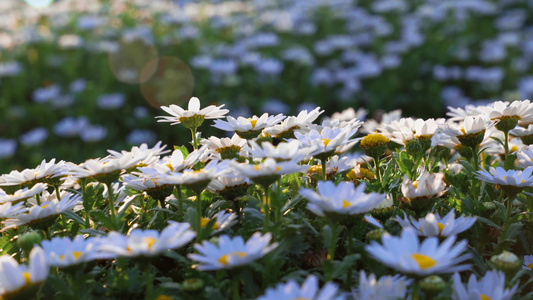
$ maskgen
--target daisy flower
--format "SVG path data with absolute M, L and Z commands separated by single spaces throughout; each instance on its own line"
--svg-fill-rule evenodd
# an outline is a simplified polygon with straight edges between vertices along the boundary
M 250 185 L 250 180 L 245 177 L 237 177 L 229 175 L 225 175 L 216 178 L 211 181 L 208 186 L 207 189 L 213 192 L 220 194 L 224 199 L 228 200 L 232 200 L 238 197 L 245 195 L 247 190 Z
M 0 186 L 5 189 L 11 186 L 19 186 L 19 185 L 31 187 L 38 182 L 48 183 L 54 185 L 59 185 L 59 179 L 54 179 L 64 173 L 67 169 L 67 162 L 61 161 L 55 164 L 55 158 L 50 161 L 43 160 L 40 165 L 33 169 L 26 169 L 21 172 L 14 170 L 7 174 L 2 175 L 2 179 Z
M 334 153 L 337 148 L 346 144 L 360 140 L 361 139 L 351 139 L 351 137 L 357 130 L 356 128 L 354 131 L 352 127 L 347 127 L 343 129 L 336 127 L 332 128 L 330 127 L 326 127 L 320 132 L 313 130 L 306 134 L 302 134 L 298 132 L 295 132 L 295 136 L 297 140 L 301 142 L 305 146 L 309 146 L 314 150 L 309 154 L 315 156 L 321 154 Z
M 170 150 L 165 150 L 166 145 L 161 146 L 162 142 L 160 141 L 150 149 L 147 144 L 144 143 L 139 146 L 132 147 L 130 151 L 124 151 L 119 152 L 112 150 L 107 150 L 113 158 L 119 159 L 124 156 L 130 156 L 132 160 L 137 160 L 143 165 L 147 165 L 157 160 L 160 155 L 170 152 Z
M 46 261 L 44 251 L 39 247 L 34 247 L 31 251 L 29 257 L 29 264 L 27 267 L 24 265 L 19 265 L 16 260 L 9 255 L 4 255 L 0 257 L 0 296 L 4 299 L 27 299 L 31 295 L 24 294 L 26 291 L 45 282 L 49 272 L 49 267 Z
M 28 188 L 24 188 L 16 191 L 12 194 L 0 194 L 0 203 L 13 202 L 25 200 L 29 198 L 33 197 L 41 193 L 47 188 L 47 184 L 43 183 L 38 183 L 33 186 L 34 187 Z
M 60 201 L 56 200 L 54 195 L 47 195 L 44 193 L 42 198 L 43 202 L 39 205 L 35 205 L 29 208 L 29 209 L 26 213 L 18 214 L 2 222 L 6 227 L 2 230 L 21 226 L 34 224 L 45 220 L 54 218 L 66 211 L 73 210 L 78 205 L 82 204 L 81 195 L 76 195 L 69 193 L 64 193 Z M 33 198 L 30 202 L 34 202 Z
M 453 286 L 452 284 L 453 291 L 452 300 L 490 299 L 510 300 L 517 289 L 518 285 L 513 286 L 510 290 L 505 288 L 505 274 L 495 270 L 488 271 L 478 282 L 474 274 L 471 275 L 466 286 L 461 282 L 461 278 L 459 274 L 455 273 L 452 278 L 453 280 Z
M 14 205 L 13 206 L 11 202 L 6 202 L 8 203 L 0 204 L 0 219 L 12 218 L 19 214 L 24 213 L 29 209 L 23 206 L 24 203 L 21 202 Z
M 254 158 L 273 158 L 277 161 L 287 161 L 291 160 L 296 161 L 301 161 L 305 157 L 309 155 L 313 150 L 309 147 L 302 147 L 302 144 L 297 140 L 292 140 L 288 142 L 282 142 L 276 145 L 268 142 L 263 142 L 260 146 L 252 141 L 249 142 L 250 146 L 244 146 L 242 149 L 249 153 L 250 156 Z
M 467 248 L 467 241 L 461 241 L 454 245 L 457 236 L 451 236 L 439 245 L 438 237 L 428 237 L 420 244 L 416 231 L 409 228 L 403 229 L 400 237 L 394 237 L 387 233 L 383 234 L 382 239 L 382 245 L 373 240 L 365 249 L 374 259 L 402 273 L 423 276 L 434 274 L 449 273 L 469 269 L 471 265 L 457 265 L 469 259 L 470 255 L 466 254 L 461 255 Z
M 92 178 L 100 182 L 107 183 L 117 180 L 119 175 L 123 170 L 128 169 L 138 164 L 142 157 L 135 157 L 133 153 L 128 153 L 116 158 L 110 157 L 95 159 L 90 159 L 79 166 L 73 164 L 67 174 L 72 177 L 80 179 L 81 178 Z
M 458 234 L 467 230 L 475 223 L 477 217 L 467 217 L 463 215 L 458 218 L 455 218 L 455 212 L 453 208 L 445 217 L 441 217 L 437 214 L 430 213 L 425 216 L 425 218 L 421 218 L 417 220 L 411 217 L 409 219 L 404 212 L 404 217 L 403 219 L 398 216 L 394 219 L 404 228 L 408 227 L 414 229 L 419 235 L 426 236 L 438 236 L 445 237 Z
M 185 110 L 179 106 L 173 104 L 169 106 L 160 106 L 165 111 L 172 116 L 161 116 L 155 117 L 161 119 L 157 122 L 170 122 L 174 125 L 179 124 L 185 121 L 186 122 L 194 117 L 199 117 L 201 120 L 200 124 L 195 127 L 199 127 L 204 119 L 216 119 L 221 118 L 229 112 L 229 110 L 221 108 L 225 105 L 217 106 L 211 105 L 204 108 L 200 110 L 200 101 L 197 97 L 192 97 L 188 103 L 188 108 L 189 109 Z
M 320 111 L 320 107 L 317 107 L 311 111 L 303 110 L 296 116 L 290 116 L 285 119 L 281 124 L 271 126 L 265 129 L 266 132 L 271 135 L 281 139 L 286 139 L 295 138 L 294 134 L 294 130 L 307 128 L 313 122 L 324 112 L 324 110 Z
M 222 159 L 229 159 L 236 158 L 242 155 L 241 149 L 246 146 L 246 140 L 241 138 L 235 133 L 231 138 L 218 138 L 214 136 L 204 140 L 200 143 L 207 146 L 210 151 L 215 154 L 215 158 Z
M 358 288 L 352 294 L 354 299 L 365 299 L 388 300 L 407 299 L 407 288 L 411 283 L 413 281 L 399 275 L 389 276 L 382 276 L 378 280 L 374 274 L 366 275 L 365 271 L 361 271 Z
M 203 271 L 223 269 L 230 269 L 244 265 L 261 258 L 278 246 L 278 243 L 269 244 L 272 237 L 270 233 L 262 234 L 257 232 L 245 243 L 241 236 L 237 236 L 232 238 L 226 235 L 219 236 L 218 245 L 203 240 L 202 244 L 195 244 L 195 248 L 200 254 L 189 254 L 187 258 L 200 262 L 197 269 Z
M 237 135 L 244 139 L 250 139 L 255 138 L 260 135 L 261 131 L 266 128 L 274 125 L 282 121 L 286 117 L 282 114 L 271 116 L 267 113 L 263 113 L 260 117 L 255 116 L 255 115 L 250 118 L 238 117 L 236 120 L 234 117 L 228 116 L 226 117 L 227 121 L 215 120 L 213 127 L 226 131 L 235 131 Z
M 280 283 L 275 287 L 267 289 L 263 295 L 255 299 L 258 300 L 290 300 L 299 299 L 322 300 L 328 300 L 332 299 L 337 300 L 341 300 L 347 298 L 339 293 L 337 285 L 331 282 L 326 283 L 322 289 L 319 288 L 319 283 L 317 277 L 313 275 L 309 275 L 301 286 L 294 280 L 290 280 L 286 283 Z
M 401 186 L 401 190 L 404 197 L 410 200 L 413 200 L 417 198 L 432 198 L 439 197 L 446 192 L 446 184 L 444 181 L 444 173 L 431 173 L 424 171 L 419 175 L 418 180 L 412 181 L 405 174 Z
M 524 124 L 530 124 L 533 120 L 533 106 L 528 99 L 523 101 L 514 101 L 510 103 L 508 102 L 497 101 L 493 103 L 493 108 L 488 115 L 490 119 L 496 121 L 495 125 L 497 129 L 502 131 L 506 131 L 513 130 L 520 120 Z
M 144 256 L 149 257 L 156 256 L 169 249 L 177 249 L 187 244 L 196 237 L 196 233 L 191 228 L 189 223 L 182 223 L 172 222 L 160 232 L 153 230 L 148 230 L 134 229 L 126 236 L 116 232 L 110 232 L 98 248 L 96 249 L 103 253 L 103 257 L 115 256 L 130 257 Z
M 486 131 L 489 127 L 489 122 L 482 116 L 467 116 L 461 125 L 454 123 L 447 123 L 442 132 L 448 136 L 457 138 L 464 146 L 471 147 L 476 147 L 483 141 L 485 137 Z
M 363 214 L 379 206 L 385 198 L 385 194 L 372 193 L 368 194 L 364 192 L 366 185 L 363 183 L 356 187 L 353 182 L 340 182 L 337 186 L 331 181 L 320 181 L 317 185 L 317 192 L 311 189 L 302 188 L 299 192 L 301 196 L 309 200 L 307 208 L 319 216 L 334 215 L 350 215 Z
M 276 162 L 276 160 L 272 158 L 267 158 L 262 162 L 258 164 L 244 164 L 233 163 L 232 167 L 233 167 L 235 176 L 242 177 L 246 177 L 257 183 L 260 183 L 265 180 L 278 177 L 285 174 L 289 174 L 299 172 L 306 172 L 309 166 L 305 165 L 299 165 L 297 161 L 292 161 Z
M 516 153 L 518 161 L 518 165 L 523 168 L 532 167 L 533 167 L 533 145 L 532 145 L 527 148 L 519 151 Z
M 45 240 L 41 242 L 41 246 L 43 249 L 47 260 L 50 265 L 56 267 L 66 267 L 83 263 L 95 259 L 96 249 L 99 244 L 100 238 L 91 238 L 85 239 L 83 236 L 79 235 L 72 239 L 69 237 L 55 237 L 50 240 Z
M 533 184 L 533 177 L 532 175 L 533 167 L 528 167 L 522 171 L 510 170 L 506 170 L 501 167 L 495 168 L 491 167 L 488 171 L 483 169 L 479 171 L 475 172 L 477 178 L 488 183 L 497 184 L 501 186 L 505 186 L 523 188 L 527 187 Z

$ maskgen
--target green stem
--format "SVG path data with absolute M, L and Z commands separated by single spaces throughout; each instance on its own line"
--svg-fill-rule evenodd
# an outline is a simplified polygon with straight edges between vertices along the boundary
M 197 128 L 192 128 L 190 129 L 191 131 L 193 142 L 193 147 L 195 151 L 198 148 L 196 134 Z
M 348 244 L 347 251 L 347 255 L 351 255 L 352 254 L 354 249 L 353 240 L 353 231 L 351 227 L 347 227 L 347 234 Z M 349 290 L 352 288 L 352 272 L 351 267 L 348 271 L 346 285 L 346 289 Z
M 332 236 L 331 235 L 331 239 L 328 251 L 328 255 L 327 257 L 331 264 L 326 274 L 325 275 L 326 282 L 328 282 L 332 280 L 332 275 L 333 267 L 335 256 L 335 251 L 337 239 L 338 230 L 338 226 L 335 222 L 331 221 L 330 223 Z
M 504 146 L 505 154 L 505 158 L 506 160 L 509 154 L 509 133 L 508 131 L 504 131 Z
M 201 190 L 196 192 L 197 197 L 196 200 L 196 208 L 197 236 L 198 241 L 201 241 L 202 239 L 201 235 L 202 229 L 201 223 L 202 217 L 202 211 L 201 194 Z
M 415 279 L 413 284 L 412 287 L 412 291 L 411 295 L 412 295 L 411 299 L 414 300 L 418 300 L 420 299 L 420 295 L 419 284 L 417 279 Z
M 479 166 L 477 150 L 477 146 L 473 146 L 475 147 L 471 147 L 472 152 L 473 156 L 474 169 L 477 171 L 478 169 L 479 171 Z
M 183 219 L 183 197 L 180 185 L 176 185 L 176 188 L 178 197 L 178 220 L 181 222 Z
M 504 222 L 504 226 L 503 228 L 500 242 L 502 242 L 504 241 L 507 234 L 507 232 L 509 228 L 511 215 L 512 209 L 512 197 L 510 196 L 508 196 L 507 203 L 506 216 Z
M 240 279 L 238 275 L 234 275 L 233 277 L 232 275 L 232 283 L 233 297 L 232 299 L 236 300 L 240 299 L 239 288 L 240 282 L 239 284 Z
M 39 205 L 41 205 L 40 195 L 38 194 L 36 195 L 36 199 L 37 205 L 41 206 Z M 59 198 L 58 201 L 60 200 Z
M 61 199 L 61 197 L 59 187 L 60 186 L 56 185 L 55 184 L 54 189 L 56 193 L 57 200 L 60 201 Z
M 326 158 L 322 158 L 321 160 L 322 170 L 322 176 L 324 181 L 328 180 L 327 179 L 327 174 L 326 170 L 327 164 L 327 160 Z
M 114 192 L 112 186 L 112 184 L 108 183 L 106 183 L 106 184 L 108 191 L 109 202 L 112 220 L 113 227 L 115 227 L 111 229 L 117 229 L 116 211 L 115 204 L 115 197 Z
M 263 202 L 264 212 L 264 231 L 265 233 L 269 231 L 270 219 L 270 207 L 269 190 L 268 185 L 264 185 L 266 186 L 263 186 L 264 190 L 264 198 Z
M 149 300 L 153 299 L 152 292 L 153 294 L 153 279 L 149 271 L 149 264 L 146 264 L 145 268 L 144 266 L 144 271 L 143 273 L 145 281 L 145 299 Z
M 373 158 L 376 171 L 376 175 L 379 182 L 381 183 L 381 178 L 380 163 L 380 159 L 378 158 Z

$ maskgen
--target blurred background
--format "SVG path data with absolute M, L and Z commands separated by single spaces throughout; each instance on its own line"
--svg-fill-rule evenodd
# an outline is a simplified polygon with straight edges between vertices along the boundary
M 105 155 L 107 149 L 122 150 L 141 143 L 152 145 L 159 140 L 168 145 L 181 145 L 189 141 L 189 133 L 182 127 L 156 122 L 154 116 L 166 114 L 158 107 L 172 104 L 185 105 L 191 96 L 199 97 L 203 105 L 224 103 L 233 116 L 249 116 L 265 112 L 291 114 L 321 106 L 328 116 L 349 107 L 368 109 L 368 119 L 383 111 L 401 109 L 403 116 L 444 117 L 447 106 L 459 107 L 497 100 L 527 99 L 533 92 L 533 0 L 300 0 L 182 1 L 146 0 L 136 1 L 0 0 L 0 172 L 36 166 L 43 159 L 55 158 L 77 162 Z M 200 129 L 205 136 L 223 133 L 210 127 L 207 121 Z

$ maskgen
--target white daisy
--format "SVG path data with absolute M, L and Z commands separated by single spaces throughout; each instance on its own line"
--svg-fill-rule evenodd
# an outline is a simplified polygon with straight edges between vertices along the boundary
M 242 138 L 247 139 L 251 139 L 257 137 L 261 132 L 261 131 L 267 127 L 272 126 L 282 121 L 286 117 L 282 114 L 271 116 L 267 113 L 263 113 L 260 117 L 255 116 L 255 115 L 250 118 L 239 117 L 236 119 L 230 116 L 226 117 L 227 121 L 215 120 L 213 127 L 226 131 L 234 131 Z
M 524 188 L 533 185 L 533 177 L 532 175 L 533 167 L 528 167 L 522 171 L 510 170 L 506 170 L 501 167 L 494 168 L 490 167 L 489 171 L 483 170 L 475 172 L 477 178 L 483 181 L 490 183 L 497 184 L 502 186 L 506 186 Z
M 169 249 L 177 249 L 187 244 L 196 237 L 196 233 L 192 230 L 189 223 L 182 223 L 172 222 L 160 232 L 153 230 L 148 230 L 134 229 L 126 236 L 116 232 L 110 232 L 105 239 L 97 249 L 103 253 L 103 257 L 109 256 L 135 257 L 138 256 L 145 256 L 147 257 L 156 256 Z
M 432 198 L 439 197 L 446 192 L 446 184 L 444 181 L 444 173 L 431 173 L 424 171 L 419 175 L 418 180 L 412 181 L 405 174 L 401 186 L 401 190 L 404 197 L 411 200 L 423 197 L 428 198 Z
M 411 283 L 413 281 L 399 275 L 390 276 L 382 276 L 378 280 L 374 274 L 366 275 L 365 271 L 361 271 L 358 289 L 352 293 L 354 299 L 381 300 L 388 300 L 407 299 L 407 288 Z
M 226 235 L 219 236 L 218 245 L 203 240 L 202 244 L 195 244 L 195 248 L 200 254 L 189 254 L 188 258 L 199 262 L 198 270 L 208 270 L 229 269 L 240 266 L 245 265 L 262 257 L 278 246 L 278 243 L 269 244 L 272 237 L 270 233 L 263 235 L 257 231 L 246 243 L 240 235 L 232 238 Z
M 91 238 L 85 239 L 83 236 L 79 235 L 72 239 L 69 237 L 55 237 L 50 240 L 45 240 L 41 242 L 41 246 L 43 249 L 48 262 L 51 266 L 60 267 L 65 267 L 79 264 L 90 261 L 96 258 L 95 256 L 97 248 L 101 240 L 100 238 Z
M 394 237 L 387 233 L 383 234 L 382 239 L 383 246 L 373 240 L 365 249 L 373 258 L 394 269 L 407 274 L 413 274 L 423 276 L 434 274 L 449 273 L 469 269 L 470 265 L 458 265 L 471 257 L 469 254 L 460 255 L 467 249 L 467 241 L 461 241 L 454 245 L 457 236 L 451 236 L 439 245 L 438 237 L 427 237 L 421 244 L 415 230 L 408 228 L 403 229 L 400 237 Z
M 352 139 L 351 140 L 351 136 L 358 130 L 356 128 L 354 131 L 352 127 L 347 127 L 343 129 L 336 127 L 334 128 L 326 127 L 320 132 L 313 130 L 306 134 L 302 134 L 299 132 L 295 132 L 296 139 L 302 143 L 302 145 L 311 147 L 314 150 L 309 154 L 314 156 L 319 154 L 333 152 L 337 149 L 336 148 L 347 144 L 353 142 L 360 140 L 360 138 Z
M 290 138 L 294 138 L 294 130 L 298 129 L 302 129 L 306 128 L 320 116 L 324 111 L 320 111 L 320 107 L 317 107 L 311 111 L 303 110 L 296 116 L 290 116 L 285 119 L 281 124 L 271 126 L 265 130 L 269 134 L 276 137 L 286 139 Z
M 16 191 L 12 194 L 0 194 L 0 203 L 13 202 L 24 200 L 35 196 L 41 193 L 47 188 L 47 184 L 43 183 L 38 183 L 33 186 L 34 187 L 28 188 L 24 188 Z
M 331 181 L 320 181 L 317 185 L 317 192 L 311 189 L 302 188 L 299 192 L 303 197 L 309 200 L 307 208 L 319 216 L 325 216 L 329 214 L 352 215 L 363 214 L 373 209 L 378 207 L 385 198 L 385 194 L 372 193 L 368 194 L 364 193 L 365 187 L 365 183 L 361 183 L 356 188 L 353 182 L 340 182 L 337 186 Z
M 0 204 L 0 219 L 12 218 L 19 214 L 24 213 L 29 209 L 24 207 L 24 203 L 21 202 L 14 205 L 13 206 L 11 202 L 6 202 L 8 203 Z
M 475 223 L 477 217 L 467 217 L 463 215 L 456 219 L 454 208 L 445 217 L 441 217 L 437 214 L 430 213 L 425 216 L 425 218 L 421 218 L 417 220 L 412 217 L 408 218 L 404 211 L 404 217 L 403 219 L 398 216 L 396 216 L 395 220 L 400 223 L 403 228 L 407 228 L 408 227 L 414 229 L 419 235 L 426 236 L 438 236 L 445 237 L 458 234 L 467 230 Z
M 298 299 L 321 300 L 341 300 L 346 298 L 345 296 L 339 293 L 337 285 L 331 282 L 326 283 L 322 289 L 320 289 L 317 277 L 313 275 L 309 275 L 301 286 L 294 280 L 290 280 L 286 283 L 281 283 L 272 288 L 268 288 L 265 292 L 265 294 L 255 299 L 258 300 L 291 300 Z
M 234 174 L 239 177 L 249 177 L 252 181 L 256 181 L 266 176 L 277 176 L 281 175 L 294 173 L 299 172 L 306 172 L 309 167 L 308 165 L 300 165 L 295 161 L 290 161 L 276 162 L 276 160 L 272 158 L 267 158 L 262 162 L 258 164 L 244 164 L 233 163 Z
M 533 167 L 533 145 L 532 145 L 527 148 L 519 151 L 516 153 L 518 161 L 518 165 L 523 168 L 532 167 Z
M 529 269 L 533 270 L 533 255 L 528 255 L 524 256 L 524 267 Z
M 276 161 L 289 161 L 287 160 L 299 161 L 310 154 L 314 150 L 309 147 L 302 147 L 302 144 L 297 140 L 292 140 L 288 142 L 281 142 L 275 146 L 271 143 L 267 142 L 263 142 L 260 146 L 252 141 L 249 142 L 250 146 L 244 146 L 242 149 L 249 153 L 250 156 L 254 158 L 268 158 L 268 157 L 276 159 Z
M 200 102 L 198 98 L 192 97 L 189 101 L 188 106 L 188 110 L 185 110 L 178 106 L 173 104 L 167 107 L 165 105 L 160 108 L 172 116 L 160 116 L 156 117 L 159 118 L 158 122 L 171 122 L 171 125 L 180 124 L 184 119 L 191 118 L 195 116 L 201 116 L 205 119 L 217 119 L 222 117 L 230 111 L 226 109 L 221 108 L 225 105 L 217 106 L 211 105 L 204 108 L 200 110 Z
M 206 228 L 208 224 L 211 220 L 215 219 L 215 222 L 211 225 L 211 229 L 213 230 L 211 234 L 214 234 L 222 231 L 228 228 L 229 228 L 237 223 L 237 215 L 233 213 L 228 213 L 224 211 L 220 211 L 212 218 L 202 218 L 201 220 L 201 224 L 202 228 Z
M 31 251 L 29 257 L 29 265 L 27 266 L 18 264 L 16 260 L 9 255 L 4 255 L 0 257 L 0 296 L 4 299 L 15 299 L 23 295 L 23 294 L 18 294 L 31 287 L 42 284 L 46 279 L 48 277 L 49 269 L 43 250 L 39 247 L 34 247 Z M 24 294 L 24 298 L 18 298 L 19 299 L 25 299 L 29 296 Z
M 452 299 L 455 300 L 489 299 L 510 300 L 517 289 L 519 285 L 516 285 L 510 289 L 505 288 L 505 274 L 496 270 L 492 270 L 487 272 L 480 280 L 476 280 L 476 276 L 472 273 L 466 286 L 461 282 L 461 278 L 459 274 L 455 273 L 452 278 L 453 280 L 453 292 Z

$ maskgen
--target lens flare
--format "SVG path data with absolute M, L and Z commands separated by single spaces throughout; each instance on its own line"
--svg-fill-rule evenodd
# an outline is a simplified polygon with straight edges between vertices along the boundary
M 140 77 L 142 83 L 140 87 L 143 95 L 145 99 L 150 105 L 158 108 L 163 105 L 168 105 L 172 104 L 181 105 L 185 104 L 192 96 L 194 85 L 194 79 L 191 70 L 188 65 L 179 59 L 174 57 L 160 57 L 162 58 L 152 60 L 144 67 Z M 153 70 L 156 70 L 154 74 Z
M 149 79 L 156 70 L 156 65 L 151 65 L 154 69 L 146 68 L 146 67 L 150 61 L 157 59 L 158 54 L 157 50 L 154 46 L 146 44 L 139 40 L 135 40 L 130 42 L 120 42 L 119 46 L 117 51 L 110 53 L 108 57 L 110 70 L 119 81 L 130 84 L 135 84 L 142 83 L 141 76 L 141 70 L 144 74 L 145 80 Z

